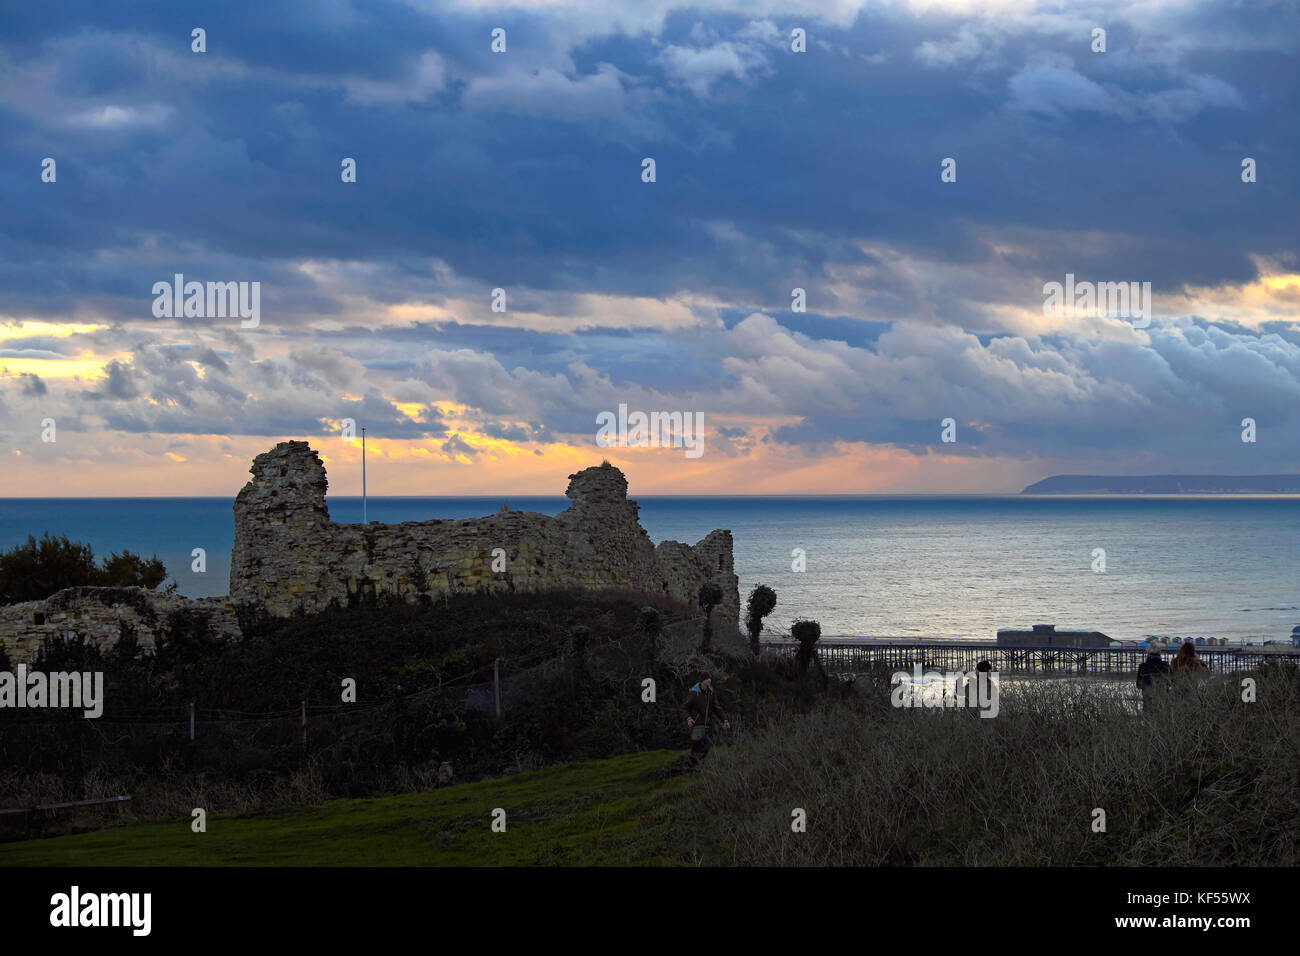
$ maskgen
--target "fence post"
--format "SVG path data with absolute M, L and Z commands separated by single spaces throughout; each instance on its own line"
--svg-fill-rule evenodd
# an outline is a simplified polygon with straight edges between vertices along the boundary
M 303 749 L 305 750 L 307 745 L 307 721 L 305 709 L 305 700 L 301 702 L 301 741 Z
M 500 690 L 499 669 L 499 658 L 494 658 L 494 687 L 495 709 L 496 716 L 499 718 L 501 715 Z
M 195 737 L 195 702 L 191 702 L 190 706 L 189 723 L 189 737 L 190 741 L 194 741 Z

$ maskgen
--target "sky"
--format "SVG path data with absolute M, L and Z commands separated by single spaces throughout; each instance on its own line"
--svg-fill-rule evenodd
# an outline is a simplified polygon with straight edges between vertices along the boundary
M 5 4 L 0 14 L 0 496 L 234 495 L 255 455 L 286 439 L 309 440 L 326 462 L 332 494 L 360 493 L 360 427 L 365 426 L 370 495 L 560 494 L 570 473 L 607 459 L 625 470 L 634 494 L 1004 493 L 1057 473 L 1292 473 L 1300 471 L 1300 13 L 1295 2 L 858 2 L 854 0 L 643 0 L 215 2 L 198 6 L 159 2 Z M 174 315 L 155 288 L 181 274 L 187 282 L 258 284 L 257 321 L 214 313 L 199 294 L 194 315 Z M 1146 315 L 1046 308 L 1048 283 L 1150 283 Z M 696 456 L 666 432 L 601 443 L 598 422 L 619 411 L 682 413 L 701 426 Z

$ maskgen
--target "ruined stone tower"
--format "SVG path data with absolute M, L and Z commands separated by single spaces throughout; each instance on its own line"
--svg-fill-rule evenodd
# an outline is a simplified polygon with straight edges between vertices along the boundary
M 713 531 L 694 547 L 666 540 L 656 548 L 639 522 L 639 506 L 627 497 L 627 480 L 619 469 L 605 463 L 573 474 L 566 493 L 572 505 L 555 517 L 506 509 L 484 518 L 359 525 L 333 524 L 325 502 L 327 476 L 316 452 L 305 442 L 283 442 L 253 460 L 250 480 L 234 502 L 235 539 L 231 558 L 230 597 L 236 603 L 259 603 L 275 616 L 323 610 L 333 599 L 344 605 L 350 593 L 390 593 L 408 598 L 481 588 L 532 591 L 569 588 L 624 589 L 663 595 L 694 607 L 700 584 L 711 580 L 720 586 L 724 599 L 715 612 L 716 629 L 738 631 L 739 599 L 730 531 Z

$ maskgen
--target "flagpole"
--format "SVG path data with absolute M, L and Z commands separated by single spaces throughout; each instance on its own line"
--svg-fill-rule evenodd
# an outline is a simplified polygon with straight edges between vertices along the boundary
M 363 508 L 363 523 L 368 523 L 366 505 L 366 484 L 365 461 L 365 428 L 363 425 L 362 430 L 362 454 Z

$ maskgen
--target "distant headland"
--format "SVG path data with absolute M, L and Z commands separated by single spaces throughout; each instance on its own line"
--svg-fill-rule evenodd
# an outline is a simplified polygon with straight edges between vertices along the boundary
M 1159 475 L 1137 476 L 1059 475 L 1047 478 L 1027 486 L 1020 494 L 1296 494 L 1300 495 L 1300 474 L 1286 475 Z

